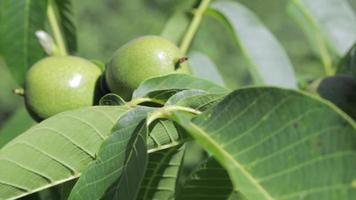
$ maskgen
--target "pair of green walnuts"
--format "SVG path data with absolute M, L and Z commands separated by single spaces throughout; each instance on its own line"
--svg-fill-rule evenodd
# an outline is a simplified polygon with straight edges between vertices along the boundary
M 133 92 L 139 85 L 144 80 L 154 76 L 158 76 L 176 72 L 188 73 L 188 66 L 182 62 L 184 57 L 176 45 L 166 39 L 156 36 L 145 36 L 133 40 L 123 46 L 117 50 L 112 58 L 108 63 L 104 72 L 98 66 L 91 62 L 82 58 L 73 56 L 55 56 L 44 58 L 33 65 L 28 72 L 25 81 L 25 103 L 29 112 L 36 120 L 40 121 L 61 112 L 81 107 L 94 105 L 103 94 L 99 88 L 107 87 L 112 93 L 116 93 L 126 100 L 130 99 Z M 100 81 L 102 77 L 106 81 Z M 100 85 L 105 83 L 105 86 Z

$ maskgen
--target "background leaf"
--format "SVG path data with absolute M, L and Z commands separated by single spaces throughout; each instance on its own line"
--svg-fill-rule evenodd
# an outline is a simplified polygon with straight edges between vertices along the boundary
M 148 97 L 161 100 L 166 100 L 175 93 L 183 90 L 192 89 L 197 89 L 209 92 L 215 93 L 224 92 L 228 92 L 229 90 L 223 87 L 206 80 L 197 78 L 189 75 L 183 74 L 171 74 L 169 75 L 161 76 L 152 78 L 145 81 L 135 90 L 133 96 L 134 98 L 143 97 Z
M 297 85 L 292 64 L 283 48 L 271 33 L 262 23 L 253 12 L 237 2 L 227 1 L 217 1 L 211 4 L 210 13 L 225 23 L 234 35 L 236 40 L 241 47 L 244 54 L 249 60 L 251 65 L 250 70 L 257 84 L 262 84 L 280 86 L 290 88 L 296 88 Z
M 177 11 L 169 18 L 164 27 L 161 33 L 161 36 L 166 38 L 178 45 L 180 42 L 185 32 L 188 27 L 191 17 L 186 13 L 185 12 Z
M 38 60 L 44 56 L 44 52 L 41 47 L 35 35 L 35 31 L 42 29 L 43 30 L 45 26 L 47 4 L 47 0 L 21 0 L 17 1 L 7 0 L 0 0 L 0 53 L 3 57 L 10 71 L 18 84 L 23 84 L 27 69 Z
M 337 73 L 340 74 L 347 75 L 353 77 L 355 80 L 356 78 L 356 44 L 355 44 L 341 61 L 339 64 Z
M 175 194 L 176 183 L 182 162 L 184 154 L 185 146 L 178 148 L 172 148 L 161 151 L 156 152 L 149 155 L 149 161 L 144 180 L 143 180 L 138 198 L 143 200 L 160 199 L 172 199 Z
M 4 199 L 17 198 L 64 182 L 78 177 L 81 173 L 95 157 L 97 151 L 103 140 L 110 135 L 110 131 L 112 127 L 121 114 L 128 109 L 124 107 L 112 106 L 109 107 L 99 106 L 97 107 L 90 107 L 61 113 L 44 121 L 28 130 L 10 142 L 0 150 L 0 191 L 0 199 Z
M 315 0 L 311 1 L 307 0 L 290 0 L 290 5 L 297 9 L 304 15 L 305 25 L 309 24 L 307 28 L 312 28 L 312 33 L 317 37 L 321 37 L 324 39 L 332 53 L 338 55 L 336 56 L 342 57 L 351 47 L 355 43 L 356 39 L 356 28 L 355 24 L 356 18 L 355 14 L 347 0 Z M 305 31 L 306 27 L 303 28 Z
M 225 86 L 224 81 L 221 75 L 218 70 L 218 69 L 210 58 L 206 55 L 202 53 L 195 51 L 194 51 L 189 54 L 189 67 L 192 72 L 192 74 L 199 78 L 206 79 L 215 83 L 222 86 Z
M 355 122 L 333 105 L 322 100 L 299 92 L 274 88 L 248 88 L 234 91 L 213 108 L 190 120 L 180 113 L 173 113 L 174 119 L 188 131 L 204 149 L 214 156 L 228 172 L 236 192 L 241 192 L 246 198 L 255 200 L 264 199 L 269 200 L 280 199 L 324 199 L 337 200 L 341 199 L 348 200 L 354 199 L 356 189 L 355 185 L 356 175 L 354 168 L 356 160 L 356 137 Z
M 77 43 L 76 28 L 74 23 L 74 19 L 71 0 L 55 0 L 57 6 L 58 18 L 61 28 L 62 31 L 65 37 L 66 46 L 70 53 L 74 54 L 77 50 Z
M 24 132 L 32 126 L 36 124 L 36 123 L 31 117 L 28 113 L 25 107 L 26 106 L 20 106 L 6 122 L 4 126 L 1 127 L 0 132 L 0 149 L 10 141 L 19 135 Z

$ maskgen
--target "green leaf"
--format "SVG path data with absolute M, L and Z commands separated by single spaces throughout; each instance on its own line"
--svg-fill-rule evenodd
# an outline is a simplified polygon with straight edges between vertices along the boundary
M 185 146 L 178 148 L 172 148 L 150 154 L 149 157 L 149 161 L 145 177 L 142 183 L 138 199 L 144 200 L 159 199 L 171 199 L 174 197 L 176 185 L 177 180 L 184 154 Z
M 165 25 L 161 33 L 161 36 L 166 38 L 170 40 L 176 44 L 179 44 L 190 22 L 190 18 L 188 14 L 184 12 L 175 12 L 168 20 Z
M 10 71 L 15 79 L 19 84 L 23 84 L 27 69 L 38 60 L 44 56 L 44 52 L 36 38 L 35 33 L 37 30 L 44 29 L 45 25 L 47 0 L 19 0 L 15 1 L 11 0 L 0 0 L 0 53 L 3 57 Z
M 230 1 L 217 1 L 212 3 L 210 7 L 209 13 L 216 17 L 226 24 L 234 35 L 237 42 L 241 47 L 245 57 L 249 60 L 251 65 L 250 70 L 257 84 L 273 85 L 291 88 L 297 88 L 297 82 L 295 78 L 293 67 L 284 49 L 272 34 L 262 23 L 253 12 L 239 3 Z
M 207 94 L 207 92 L 203 90 L 193 89 L 189 89 L 191 90 L 185 90 L 178 92 L 170 97 L 166 102 L 165 104 L 166 106 L 178 104 L 177 103 L 180 101 L 186 98 L 193 97 L 197 95 L 203 94 Z
M 232 184 L 228 174 L 224 168 L 213 158 L 208 158 L 199 164 L 185 181 L 180 191 L 177 196 L 177 200 L 197 200 L 214 199 L 219 200 L 228 199 L 234 192 Z M 239 197 L 238 197 L 232 199 L 242 199 L 244 198 Z
M 129 167 L 133 168 L 137 173 L 142 175 L 142 176 L 130 177 L 134 183 L 140 182 L 140 178 L 144 177 L 141 171 L 145 171 L 146 156 L 147 152 L 145 145 L 146 145 L 146 138 L 145 134 L 146 126 L 145 119 L 148 113 L 152 111 L 152 108 L 144 107 L 138 107 L 125 113 L 118 121 L 112 131 L 113 134 L 102 144 L 98 153 L 97 158 L 83 173 L 74 187 L 70 195 L 69 199 L 84 199 L 88 200 L 93 199 L 99 199 L 103 197 L 106 191 L 117 188 L 115 186 L 121 184 L 121 181 L 130 181 L 125 179 L 129 178 L 126 174 Z M 131 194 L 133 188 L 124 188 L 131 190 L 131 192 L 127 191 L 122 191 L 118 193 L 110 193 L 110 195 L 117 195 L 121 197 L 127 194 L 121 192 L 127 192 Z M 136 163 L 136 167 L 131 165 Z M 122 199 L 132 199 L 127 197 Z M 133 185 L 125 185 L 129 187 Z
M 28 130 L 10 142 L 0 150 L 0 172 L 0 191 L 0 199 L 9 199 L 18 198 L 37 191 L 77 178 L 90 162 L 94 160 L 101 144 L 110 134 L 110 130 L 121 114 L 127 110 L 127 107 L 111 106 L 109 107 L 101 106 L 89 107 L 61 113 L 44 121 Z
M 112 93 L 111 93 L 104 95 L 99 101 L 99 105 L 124 105 L 126 103 L 119 95 Z
M 341 61 L 339 64 L 337 73 L 351 76 L 355 79 L 356 79 L 356 44 L 355 44 Z
M 36 124 L 36 122 L 31 118 L 26 109 L 25 106 L 20 106 L 6 123 L 1 127 L 0 132 L 0 149 L 10 141 L 25 131 L 32 126 Z
M 219 85 L 224 86 L 224 81 L 222 77 L 214 63 L 208 56 L 202 53 L 198 52 L 194 51 L 196 52 L 191 52 L 189 55 L 189 63 L 190 71 L 191 69 L 193 75 L 200 78 L 209 80 Z
M 212 93 L 217 93 L 228 92 L 229 90 L 221 86 L 215 84 L 209 81 L 184 74 L 180 74 L 171 74 L 152 78 L 145 81 L 134 91 L 133 98 L 146 97 L 161 100 L 167 100 L 171 96 L 177 92 L 184 90 L 193 89 L 197 89 Z
M 77 50 L 77 43 L 76 28 L 74 22 L 73 10 L 71 0 L 55 0 L 57 6 L 58 18 L 61 28 L 62 31 L 65 37 L 65 40 L 66 46 L 70 53 L 75 53 Z
M 354 78 L 346 76 L 341 75 L 337 75 L 339 76 L 327 77 L 321 80 L 317 89 L 318 94 L 322 97 L 330 101 L 336 105 L 341 109 L 348 114 L 354 119 L 356 119 L 356 81 Z
M 113 184 L 109 190 L 105 195 L 104 199 L 109 199 L 107 200 L 116 199 L 120 199 L 135 200 L 139 192 L 140 185 L 144 178 L 148 160 L 146 141 L 147 131 L 147 127 L 145 121 L 134 128 L 136 129 L 131 136 L 129 143 L 126 149 L 126 156 L 124 165 L 122 167 L 122 172 L 119 180 Z M 125 126 L 119 129 L 126 129 L 129 124 L 130 127 L 131 123 L 123 125 Z M 114 134 L 122 134 L 127 131 L 118 131 Z M 123 142 L 120 139 L 119 142 Z M 118 140 L 115 141 L 118 142 Z
M 172 113 L 174 120 L 184 127 L 196 140 L 206 150 L 227 170 L 236 192 L 240 192 L 248 199 L 258 200 L 313 199 L 345 200 L 354 199 L 356 190 L 356 173 L 355 169 L 356 159 L 356 137 L 355 122 L 333 105 L 322 100 L 296 91 L 273 88 L 248 88 L 234 91 L 213 108 L 206 111 L 192 120 L 184 117 L 183 113 Z
M 155 152 L 172 147 L 182 144 L 186 138 L 187 135 L 186 135 L 185 131 L 178 126 L 174 123 L 172 121 L 163 119 L 159 119 L 154 122 L 150 127 L 154 128 L 150 128 L 150 132 L 147 140 L 147 144 L 149 149 L 148 152 L 150 153 Z
M 185 90 L 174 95 L 169 99 L 167 101 L 165 105 L 167 106 L 172 105 L 176 105 L 193 108 L 193 109 L 201 111 L 204 111 L 212 106 L 219 101 L 223 99 L 223 97 L 227 95 L 227 93 L 214 93 L 210 94 L 199 90 Z
M 355 43 L 356 39 L 356 27 L 355 25 L 356 17 L 352 9 L 347 0 L 312 0 L 314 1 L 306 0 L 290 0 L 290 6 L 295 7 L 292 9 L 297 9 L 304 17 L 302 26 L 308 26 L 303 28 L 305 31 L 307 28 L 313 31 L 310 31 L 317 37 L 323 38 L 327 44 L 328 48 L 335 54 L 340 57 L 344 55 L 351 47 Z

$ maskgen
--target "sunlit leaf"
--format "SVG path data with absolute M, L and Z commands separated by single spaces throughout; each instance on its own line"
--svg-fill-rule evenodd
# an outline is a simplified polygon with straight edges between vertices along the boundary
M 96 107 L 90 107 L 61 113 L 50 118 L 31 128 L 10 142 L 0 150 L 0 199 L 18 198 L 73 179 L 77 178 L 88 165 L 92 161 L 96 158 L 96 154 L 101 144 L 111 133 L 111 129 L 121 114 L 128 109 L 124 107 L 114 106 L 100 106 Z
M 350 200 L 354 199 L 356 191 L 355 183 L 356 177 L 355 165 L 356 161 L 356 126 L 354 121 L 333 105 L 321 99 L 310 96 L 300 92 L 275 88 L 249 88 L 234 91 L 213 108 L 191 120 L 179 112 L 173 113 L 173 119 L 185 128 L 196 140 L 206 150 L 227 170 L 233 184 L 234 191 L 240 192 L 248 199 L 259 200 L 310 199 Z

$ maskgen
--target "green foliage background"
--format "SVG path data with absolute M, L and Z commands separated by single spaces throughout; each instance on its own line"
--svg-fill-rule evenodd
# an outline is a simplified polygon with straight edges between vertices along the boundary
M 190 8 L 194 1 L 190 0 L 115 0 L 91 1 L 73 0 L 75 20 L 77 26 L 79 47 L 78 55 L 92 59 L 98 59 L 103 61 L 107 61 L 116 49 L 128 41 L 142 35 L 159 35 L 170 15 L 179 10 Z M 254 11 L 281 42 L 285 48 L 293 63 L 299 80 L 311 80 L 324 74 L 319 60 L 312 51 L 305 37 L 294 21 L 287 15 L 286 8 L 287 0 L 238 0 Z M 192 49 L 200 51 L 210 56 L 219 68 L 220 71 L 225 78 L 226 84 L 231 88 L 235 88 L 249 84 L 251 79 L 247 71 L 245 61 L 236 45 L 232 43 L 233 39 L 222 25 L 210 17 L 205 17 L 198 33 L 195 38 Z M 22 98 L 12 94 L 12 89 L 18 87 L 13 81 L 4 64 L 0 59 L 0 126 L 10 116 L 12 112 L 22 102 Z M 356 8 L 356 0 L 349 0 L 355 10 Z

